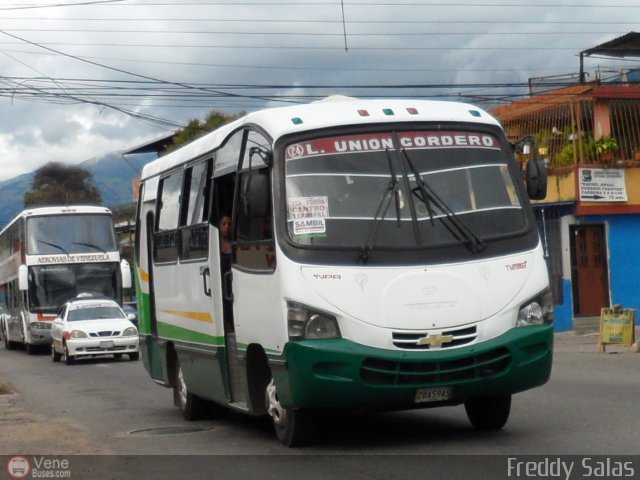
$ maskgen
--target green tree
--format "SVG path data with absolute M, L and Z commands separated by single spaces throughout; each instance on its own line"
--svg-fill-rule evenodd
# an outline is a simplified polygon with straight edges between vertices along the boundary
M 25 207 L 52 205 L 77 205 L 81 204 L 102 205 L 102 198 L 100 192 L 94 184 L 91 172 L 79 166 L 70 166 L 57 162 L 50 162 L 36 171 L 30 190 L 25 193 L 24 198 Z
M 245 111 L 234 115 L 227 115 L 217 111 L 210 111 L 203 121 L 197 119 L 193 119 L 189 121 L 186 127 L 178 131 L 174 137 L 172 145 L 162 152 L 163 155 L 175 150 L 181 146 L 206 134 L 225 124 L 229 123 L 245 115 Z

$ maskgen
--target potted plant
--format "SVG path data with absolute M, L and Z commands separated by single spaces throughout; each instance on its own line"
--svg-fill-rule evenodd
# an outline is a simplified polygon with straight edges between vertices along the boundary
M 618 143 L 615 137 L 610 136 L 602 137 L 596 141 L 596 150 L 598 153 L 601 161 L 612 161 L 616 152 L 618 152 L 620 148 Z

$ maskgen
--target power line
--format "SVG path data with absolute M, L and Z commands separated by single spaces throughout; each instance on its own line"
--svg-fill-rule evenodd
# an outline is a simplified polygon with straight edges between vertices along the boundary
M 228 31 L 194 30 L 189 31 L 181 30 L 138 30 L 76 29 L 48 29 L 35 27 L 37 28 L 14 28 L 2 29 L 6 32 L 71 33 L 89 33 L 102 34 L 107 33 L 120 34 L 124 33 L 135 34 L 160 34 L 165 35 L 169 34 L 222 35 L 261 36 L 318 36 L 343 37 L 343 32 L 304 32 L 282 31 L 278 32 L 258 31 Z M 528 31 L 496 32 L 464 31 L 455 32 L 447 31 L 445 32 L 370 32 L 366 33 L 350 32 L 348 37 L 366 37 L 370 36 L 381 37 L 444 36 L 476 36 L 481 35 L 485 37 L 500 36 L 559 36 L 582 35 L 621 35 L 627 32 L 595 31 L 552 32 Z
M 101 47 L 155 48 L 165 49 L 170 48 L 209 49 L 228 49 L 241 50 L 245 49 L 262 50 L 329 50 L 343 49 L 342 46 L 285 45 L 239 45 L 229 44 L 213 45 L 193 44 L 187 45 L 163 44 L 98 43 L 61 42 L 46 42 L 37 44 L 42 48 L 48 46 Z M 443 51 L 486 51 L 503 50 L 507 51 L 524 50 L 531 51 L 531 45 L 519 46 L 501 46 L 475 47 L 465 46 L 461 47 L 445 46 L 399 46 L 393 47 L 379 46 L 350 46 L 349 50 L 368 51 Z M 545 50 L 562 51 L 576 51 L 580 47 L 565 46 L 561 47 L 544 48 Z M 78 60 L 82 59 L 89 63 L 94 63 L 82 57 L 61 53 L 59 54 Z M 0 45 L 19 45 L 21 42 L 0 42 Z M 0 29 L 0 33 L 7 33 Z M 101 66 L 105 68 L 114 68 L 112 67 Z
M 551 7 L 555 9 L 564 8 L 598 8 L 602 9 L 621 8 L 640 8 L 637 4 L 632 5 L 626 4 L 588 4 L 580 3 L 568 4 L 546 3 L 480 3 L 458 2 L 453 3 L 443 2 L 409 2 L 405 1 L 391 2 L 367 1 L 359 2 L 351 0 L 347 5 L 348 7 L 395 6 L 431 7 L 438 6 L 442 7 L 513 8 L 547 8 Z M 10 6 L 0 7 L 0 10 L 31 9 L 91 5 L 126 7 L 155 6 L 219 6 L 228 7 L 265 6 L 265 2 L 225 2 L 221 1 L 191 2 L 159 2 L 135 3 L 120 3 L 129 0 L 97 0 L 77 3 L 69 3 L 49 5 L 45 4 L 26 6 Z M 340 0 L 323 2 L 315 1 L 308 2 L 302 1 L 270 1 L 268 6 L 318 6 L 322 7 L 342 5 Z
M 381 24 L 396 25 L 407 25 L 414 24 L 425 25 L 458 24 L 477 24 L 494 26 L 499 25 L 533 25 L 537 26 L 560 25 L 569 25 L 573 26 L 586 25 L 623 25 L 637 27 L 637 21 L 607 21 L 603 19 L 590 21 L 577 19 L 567 20 L 546 20 L 542 22 L 536 19 L 528 20 L 501 20 L 497 19 L 485 20 L 462 20 L 433 19 L 429 20 L 348 20 L 346 24 L 359 25 L 377 25 Z M 122 18 L 118 17 L 108 18 L 103 17 L 83 18 L 47 18 L 47 22 L 77 22 L 97 21 L 104 22 L 156 22 L 160 21 L 169 22 L 202 22 L 225 23 L 245 23 L 272 24 L 276 23 L 289 24 L 335 24 L 342 25 L 342 20 L 322 19 L 315 19 L 309 20 L 302 18 L 289 19 L 243 18 L 228 19 L 193 17 L 188 18 L 170 17 L 158 18 L 146 16 L 134 18 L 130 17 Z M 16 17 L 14 18 L 3 18 L 2 21 L 14 21 L 33 20 L 42 21 L 42 17 Z
M 43 4 L 37 5 L 32 5 L 10 6 L 0 7 L 0 11 L 11 11 L 18 10 L 37 9 L 56 8 L 61 7 L 78 6 L 99 5 L 119 3 L 127 0 L 95 0 L 93 1 L 87 1 L 76 3 Z

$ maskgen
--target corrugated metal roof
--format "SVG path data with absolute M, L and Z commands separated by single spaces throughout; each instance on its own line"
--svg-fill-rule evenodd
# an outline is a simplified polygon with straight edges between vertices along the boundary
M 608 56 L 621 58 L 626 57 L 640 57 L 640 33 L 634 32 L 630 32 L 622 36 L 586 50 L 582 51 L 582 54 L 589 56 L 595 54 L 600 54 Z

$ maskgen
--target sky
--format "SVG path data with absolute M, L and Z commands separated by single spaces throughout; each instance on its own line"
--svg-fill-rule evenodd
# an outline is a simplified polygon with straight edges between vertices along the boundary
M 71 164 L 126 150 L 169 133 L 213 110 L 228 114 L 312 101 L 335 94 L 363 97 L 413 97 L 466 101 L 488 108 L 526 97 L 529 78 L 575 75 L 579 72 L 579 52 L 632 31 L 640 31 L 640 4 L 635 0 L 484 0 L 437 1 L 433 0 L 95 0 L 3 0 L 0 4 L 0 181 L 35 170 L 51 160 Z M 615 76 L 624 70 L 640 68 L 640 59 L 585 58 L 587 80 Z

